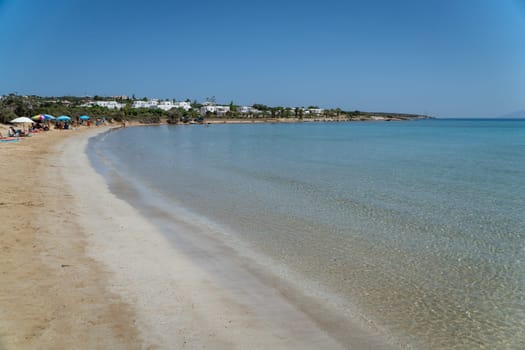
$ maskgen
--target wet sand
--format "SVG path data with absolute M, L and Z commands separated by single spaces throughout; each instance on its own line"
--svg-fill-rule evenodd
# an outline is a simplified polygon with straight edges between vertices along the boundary
M 0 146 L 0 180 L 3 185 L 0 203 L 1 224 L 0 245 L 2 252 L 0 256 L 0 349 L 47 348 L 177 349 L 182 348 L 227 349 L 300 349 L 379 348 L 368 334 L 362 334 L 348 326 L 345 320 L 334 316 L 292 289 L 267 275 L 248 259 L 239 255 L 206 235 L 188 236 L 182 223 L 167 222 L 171 230 L 177 230 L 177 235 L 169 240 L 142 213 L 110 192 L 104 179 L 90 166 L 85 149 L 89 137 L 104 129 L 84 129 L 74 131 L 55 131 Z

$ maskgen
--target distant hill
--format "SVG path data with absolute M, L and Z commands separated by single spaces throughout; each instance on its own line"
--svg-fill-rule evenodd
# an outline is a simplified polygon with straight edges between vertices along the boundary
M 525 110 L 520 110 L 504 115 L 502 115 L 501 118 L 505 118 L 520 119 L 525 119 Z

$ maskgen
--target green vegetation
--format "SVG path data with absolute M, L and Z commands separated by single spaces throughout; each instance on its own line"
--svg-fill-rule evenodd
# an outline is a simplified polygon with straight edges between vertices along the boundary
M 188 111 L 181 108 L 167 111 L 153 108 L 131 108 L 135 98 L 94 96 L 93 99 L 86 97 L 68 96 L 56 97 L 22 96 L 14 94 L 10 94 L 0 99 L 0 123 L 6 123 L 17 117 L 24 116 L 29 117 L 39 114 L 50 114 L 56 116 L 67 115 L 75 119 L 82 115 L 88 115 L 94 118 L 105 118 L 110 121 L 117 121 L 125 120 L 146 123 L 159 123 L 162 119 L 170 123 L 189 122 L 194 121 L 203 122 L 198 110 L 204 105 L 195 100 L 191 102 L 192 109 Z M 258 103 L 253 104 L 250 111 L 242 109 L 232 101 L 229 103 L 230 111 L 222 116 L 218 116 L 214 113 L 208 113 L 205 119 L 218 119 L 222 120 L 235 119 L 246 119 L 295 118 L 301 120 L 329 120 L 346 121 L 380 119 L 393 120 L 402 120 L 428 118 L 427 116 L 395 113 L 376 113 L 357 111 L 344 111 L 338 108 L 334 109 L 323 109 L 319 111 L 317 106 L 312 105 L 307 108 L 301 107 L 294 108 L 281 106 L 273 107 Z M 125 105 L 121 110 L 98 106 L 85 106 L 90 100 L 101 101 L 115 100 Z M 206 103 L 215 104 L 215 96 L 206 98 Z M 146 96 L 141 100 L 147 100 Z
M 167 112 L 159 109 L 136 108 L 131 108 L 132 99 L 121 101 L 126 104 L 121 110 L 113 109 L 97 106 L 86 107 L 81 105 L 86 103 L 91 99 L 87 98 L 70 96 L 56 97 L 22 96 L 11 94 L 0 99 L 0 123 L 6 123 L 17 117 L 23 116 L 30 117 L 39 114 L 50 114 L 54 116 L 67 115 L 74 119 L 82 115 L 88 115 L 94 118 L 105 118 L 109 120 L 119 121 L 124 120 L 132 120 L 147 123 L 156 123 L 160 122 L 161 118 L 169 119 L 171 111 Z M 92 99 L 98 101 L 107 100 L 107 98 L 96 96 Z

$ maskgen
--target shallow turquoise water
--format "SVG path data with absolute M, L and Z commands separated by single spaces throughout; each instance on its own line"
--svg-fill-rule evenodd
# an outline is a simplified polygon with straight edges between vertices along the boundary
M 147 189 L 151 196 L 161 196 L 174 206 L 184 207 L 249 245 L 255 251 L 288 268 L 306 281 L 339 297 L 401 342 L 419 348 L 524 348 L 525 342 L 525 121 L 465 120 L 428 120 L 409 122 L 235 125 L 138 127 L 123 129 L 98 138 L 90 143 L 90 153 L 133 183 Z

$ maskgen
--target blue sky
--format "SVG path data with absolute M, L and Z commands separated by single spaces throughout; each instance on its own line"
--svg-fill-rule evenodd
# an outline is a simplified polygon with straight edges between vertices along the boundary
M 525 108 L 525 0 L 367 0 L 281 1 L 274 0 L 172 1 L 0 0 L 0 94 L 10 93 L 48 95 L 126 95 L 201 100 L 214 95 L 219 102 L 245 104 L 262 103 L 270 105 L 339 107 L 354 110 L 424 113 L 436 116 L 497 116 Z

